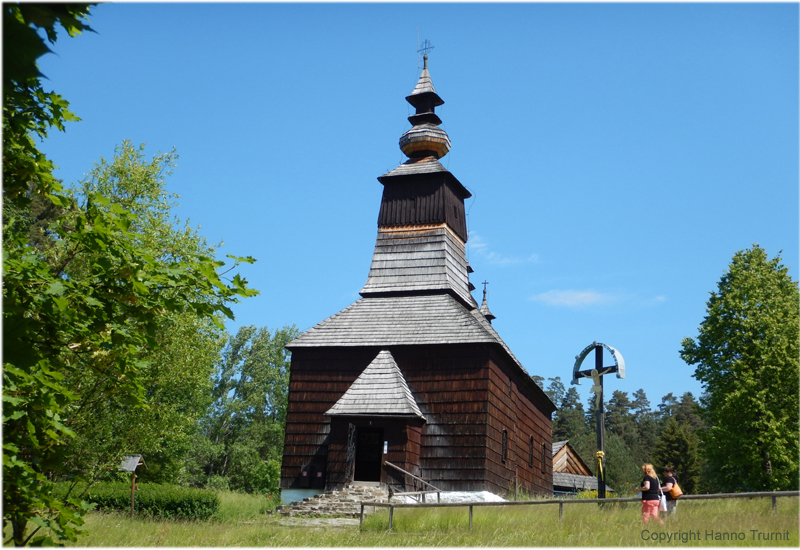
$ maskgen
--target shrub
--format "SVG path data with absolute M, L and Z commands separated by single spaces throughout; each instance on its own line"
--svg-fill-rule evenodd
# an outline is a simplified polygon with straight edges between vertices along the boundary
M 206 489 L 214 491 L 229 491 L 229 481 L 227 477 L 215 475 L 210 477 L 209 477 L 205 485 Z
M 169 485 L 143 483 L 137 485 L 135 496 L 135 512 L 148 517 L 199 520 L 207 520 L 218 510 L 220 502 L 217 494 L 213 491 Z M 106 483 L 93 484 L 82 498 L 97 505 L 97 509 L 130 511 L 131 499 L 131 489 L 128 483 Z M 69 483 L 58 483 L 55 491 L 62 495 L 67 493 Z M 78 484 L 70 496 L 81 496 L 86 488 L 85 484 Z

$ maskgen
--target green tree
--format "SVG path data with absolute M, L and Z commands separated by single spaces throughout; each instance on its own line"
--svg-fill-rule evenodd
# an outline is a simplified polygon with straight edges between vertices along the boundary
M 549 384 L 545 392 L 551 400 L 557 407 L 561 403 L 564 398 L 565 394 L 565 388 L 562 382 L 560 377 L 556 376 L 558 377 L 552 378 L 548 378 Z
M 607 429 L 619 436 L 625 443 L 629 449 L 635 444 L 637 437 L 637 427 L 634 416 L 631 410 L 632 404 L 626 392 L 616 390 L 612 392 L 612 397 L 609 401 L 606 414 L 606 425 Z
M 605 437 L 604 473 L 607 485 L 616 492 L 614 496 L 622 494 L 630 494 L 632 490 L 641 479 L 640 463 L 638 465 L 631 455 L 630 450 L 623 440 L 613 432 L 607 431 Z M 597 462 L 596 455 L 597 449 L 596 434 L 587 432 L 570 439 L 570 443 L 576 451 L 592 470 L 593 474 L 597 476 Z
M 737 253 L 707 303 L 707 313 L 699 328 L 698 338 L 685 338 L 682 343 L 681 356 L 689 365 L 696 365 L 695 376 L 704 386 L 705 418 L 708 425 L 704 447 L 711 484 L 718 490 L 737 491 L 797 489 L 800 430 L 798 424 L 798 391 L 800 367 L 800 331 L 797 282 L 791 279 L 779 256 L 770 259 L 763 248 L 755 246 Z
M 653 453 L 653 463 L 660 476 L 665 466 L 671 465 L 675 468 L 678 481 L 683 491 L 688 494 L 696 493 L 699 485 L 701 466 L 701 460 L 698 449 L 699 439 L 691 430 L 688 425 L 679 423 L 675 418 L 670 418 L 660 436 Z
M 658 423 L 662 429 L 665 426 L 669 419 L 673 417 L 678 407 L 679 402 L 672 392 L 670 392 L 662 398 L 661 402 L 658 406 L 658 411 L 656 415 Z
M 74 475 L 76 431 L 69 425 L 103 399 L 116 399 L 131 411 L 148 407 L 144 382 L 153 350 L 159 346 L 158 327 L 165 315 L 191 314 L 222 326 L 219 315 L 233 316 L 229 306 L 240 298 L 256 294 L 238 274 L 226 281 L 218 271 L 224 263 L 195 252 L 178 261 L 154 256 L 134 230 L 138 216 L 98 193 L 87 194 L 82 204 L 64 191 L 52 175 L 53 164 L 36 148 L 35 139 L 43 139 L 52 127 L 63 130 L 65 121 L 76 119 L 61 96 L 43 91 L 36 60 L 49 50 L 37 31 L 43 31 L 52 45 L 59 25 L 73 36 L 85 29 L 89 5 L 3 4 L 4 75 L 3 112 L 3 506 L 4 527 L 15 545 L 53 543 L 51 538 L 38 532 L 47 528 L 59 539 L 77 540 L 87 505 L 70 495 L 65 501 L 52 496 L 51 480 Z M 78 371 L 89 372 L 103 385 L 102 398 L 86 399 L 95 387 L 76 381 Z
M 210 377 L 220 349 L 224 343 L 222 330 L 209 319 L 200 317 L 186 307 L 159 315 L 153 338 L 157 345 L 140 355 L 148 365 L 139 372 L 144 389 L 143 406 L 131 409 L 123 396 L 107 391 L 115 382 L 97 373 L 98 356 L 75 360 L 75 367 L 63 384 L 80 397 L 67 424 L 77 435 L 69 444 L 74 450 L 66 464 L 72 473 L 91 481 L 115 473 L 120 454 L 142 453 L 149 467 L 140 473 L 143 480 L 176 481 L 192 436 L 199 420 L 210 404 Z M 136 147 L 125 140 L 110 161 L 102 159 L 78 188 L 68 192 L 75 204 L 85 203 L 90 196 L 99 194 L 109 199 L 108 209 L 119 206 L 136 215 L 128 230 L 138 245 L 160 263 L 180 263 L 196 255 L 213 256 L 216 252 L 196 231 L 172 218 L 171 211 L 178 196 L 166 191 L 166 179 L 177 159 L 175 152 L 156 154 L 151 160 L 144 157 L 144 146 Z M 85 261 L 69 269 L 70 278 L 83 278 Z M 197 295 L 198 300 L 218 300 L 212 295 L 204 297 Z
M 553 441 L 571 440 L 584 435 L 588 432 L 584 420 L 584 413 L 583 406 L 576 388 L 570 387 L 566 392 L 561 402 L 552 424 Z
M 587 400 L 587 405 L 585 415 L 585 421 L 587 429 L 593 434 L 596 434 L 597 418 L 597 413 L 598 409 L 597 404 L 597 398 L 595 394 L 590 394 Z M 607 402 L 604 395 L 603 404 L 603 409 L 607 411 Z
M 296 328 L 287 326 L 272 333 L 267 328 L 241 327 L 223 349 L 214 377 L 212 394 L 214 401 L 209 415 L 203 422 L 205 438 L 197 442 L 191 458 L 191 483 L 210 485 L 220 484 L 241 492 L 278 492 L 288 394 L 289 368 L 289 353 L 284 346 L 300 333 Z
M 650 408 L 650 403 L 643 389 L 638 389 L 633 395 L 632 408 L 635 419 L 636 427 L 636 438 L 631 447 L 631 453 L 638 465 L 648 461 L 659 435 L 659 429 L 653 412 Z
M 36 139 L 44 140 L 52 128 L 64 131 L 66 122 L 79 120 L 69 109 L 69 104 L 61 95 L 44 91 L 41 81 L 42 75 L 37 64 L 39 57 L 52 52 L 39 33 L 43 32 L 51 45 L 56 43 L 59 26 L 72 37 L 93 29 L 88 26 L 88 16 L 92 4 L 75 4 L 3 3 L 3 195 L 12 203 L 27 203 L 35 196 L 44 197 L 50 192 L 60 190 L 60 185 L 52 173 L 54 165 L 36 146 Z
M 681 397 L 677 407 L 674 412 L 674 419 L 681 425 L 687 427 L 690 432 L 697 433 L 705 429 L 705 425 L 701 416 L 702 412 L 699 404 L 695 399 L 691 392 L 686 392 Z

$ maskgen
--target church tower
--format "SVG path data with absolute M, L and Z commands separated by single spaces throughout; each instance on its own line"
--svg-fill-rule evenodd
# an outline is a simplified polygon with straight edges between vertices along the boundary
M 472 194 L 438 161 L 449 152 L 451 143 L 434 109 L 444 103 L 435 90 L 426 63 L 414 90 L 405 98 L 416 110 L 408 119 L 412 127 L 400 137 L 400 148 L 409 160 L 377 179 L 384 186 L 378 218 L 378 233 L 370 269 L 359 300 L 305 332 L 287 346 L 292 355 L 281 488 L 334 489 L 353 482 L 381 483 L 407 489 L 413 480 L 385 462 L 417 475 L 442 490 L 487 490 L 503 495 L 517 485 L 530 493 L 552 494 L 551 415 L 555 408 L 492 327 L 485 291 L 481 308 L 473 298 L 465 247 L 468 238 L 464 202 Z

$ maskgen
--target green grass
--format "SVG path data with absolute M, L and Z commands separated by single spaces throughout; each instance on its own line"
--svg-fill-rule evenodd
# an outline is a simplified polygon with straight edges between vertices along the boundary
M 269 510 L 273 509 L 280 504 L 280 495 L 272 495 L 268 496 L 244 494 L 227 491 L 218 491 L 217 493 L 220 499 L 220 506 L 218 512 L 213 516 L 212 520 L 219 522 L 232 522 L 250 520 L 263 516 Z
M 124 547 L 173 546 L 293 546 L 298 547 L 465 546 L 780 546 L 798 546 L 798 517 L 800 510 L 797 498 L 778 498 L 778 513 L 773 516 L 770 498 L 684 501 L 679 504 L 677 517 L 669 519 L 665 527 L 655 525 L 643 526 L 637 503 L 599 507 L 594 504 L 566 504 L 562 521 L 558 519 L 558 505 L 519 506 L 474 508 L 473 529 L 468 527 L 468 508 L 414 509 L 395 509 L 392 532 L 388 532 L 388 511 L 382 510 L 367 516 L 362 529 L 357 526 L 331 527 L 287 526 L 280 523 L 278 517 L 262 513 L 270 504 L 266 497 L 220 493 L 222 503 L 217 517 L 204 522 L 133 519 L 122 513 L 92 513 L 87 519 L 88 536 L 79 538 L 78 546 L 119 546 Z M 751 530 L 761 533 L 789 533 L 789 541 L 759 541 L 752 538 Z M 709 531 L 743 533 L 746 540 L 722 541 L 704 536 Z M 651 534 L 673 535 L 678 540 L 643 540 L 642 534 L 646 529 Z M 680 534 L 690 532 L 700 533 L 700 540 L 680 541 Z

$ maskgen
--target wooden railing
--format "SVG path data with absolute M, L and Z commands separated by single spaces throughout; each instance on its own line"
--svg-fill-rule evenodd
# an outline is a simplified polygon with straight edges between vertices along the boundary
M 437 494 L 437 502 L 440 502 L 440 496 L 441 490 L 419 477 L 407 471 L 392 463 L 385 461 L 384 464 L 393 468 L 421 483 L 432 488 L 432 490 L 426 491 L 403 492 L 397 493 L 389 489 L 389 501 L 394 496 L 411 496 L 420 495 L 421 497 L 422 503 L 425 503 L 425 495 L 435 493 Z M 363 505 L 362 503 L 362 519 L 363 517 Z
M 567 504 L 587 504 L 627 502 L 642 502 L 639 497 L 626 497 L 624 498 L 589 499 L 556 499 L 525 501 L 482 502 L 462 503 L 422 503 L 416 504 L 372 502 L 362 502 L 360 524 L 363 525 L 365 506 L 369 506 L 389 508 L 389 522 L 388 529 L 391 530 L 393 521 L 394 508 L 429 507 L 435 508 L 454 507 L 469 507 L 469 528 L 472 528 L 473 512 L 473 507 L 502 506 L 523 506 L 559 504 L 559 519 L 563 519 L 563 507 Z M 731 498 L 760 498 L 771 497 L 773 513 L 777 512 L 777 498 L 784 497 L 800 497 L 800 491 L 787 491 L 709 494 L 691 495 L 681 495 L 679 501 L 692 500 L 720 499 Z

